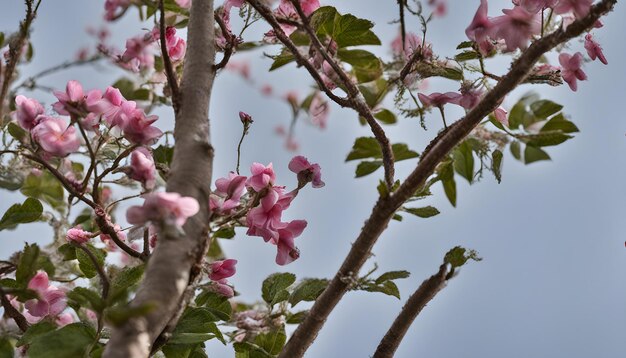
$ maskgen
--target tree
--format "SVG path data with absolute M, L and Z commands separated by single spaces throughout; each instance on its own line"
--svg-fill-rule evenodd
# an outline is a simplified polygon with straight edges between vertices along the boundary
M 214 12 L 212 1 L 183 2 L 107 1 L 107 18 L 118 19 L 132 5 L 157 25 L 153 31 L 130 39 L 123 54 L 100 45 L 100 54 L 61 67 L 108 57 L 118 65 L 145 77 L 141 87 L 131 80 L 118 81 L 104 92 L 84 92 L 80 83 L 71 81 L 52 108 L 64 118 L 49 116 L 37 100 L 19 94 L 19 89 L 37 86 L 34 78 L 20 84 L 13 79 L 18 62 L 29 57 L 28 36 L 39 5 L 27 0 L 27 14 L 18 32 L 11 36 L 0 100 L 10 108 L 2 111 L 6 132 L 13 138 L 5 144 L 7 187 L 29 197 L 21 204 L 13 205 L 2 218 L 3 230 L 40 219 L 45 205 L 48 219 L 57 229 L 53 246 L 43 249 L 31 244 L 5 264 L 2 297 L 5 314 L 17 324 L 19 341 L 6 340 L 5 348 L 28 347 L 28 355 L 49 354 L 49 343 L 73 337 L 70 343 L 59 345 L 59 356 L 89 352 L 106 356 L 143 356 L 161 349 L 166 356 L 201 355 L 204 341 L 224 338 L 216 323 L 230 320 L 241 329 L 232 334 L 235 350 L 242 355 L 302 356 L 340 299 L 350 290 L 381 292 L 400 297 L 395 280 L 409 276 L 406 271 L 359 275 L 373 247 L 392 219 L 400 220 L 405 213 L 424 218 L 440 213 L 432 206 L 413 207 L 412 202 L 429 196 L 432 186 L 441 182 L 448 200 L 456 205 L 456 179 L 462 177 L 472 184 L 487 170 L 500 180 L 504 146 L 510 146 L 513 156 L 528 163 L 550 158 L 542 148 L 567 141 L 578 128 L 562 114 L 560 104 L 531 95 L 523 97 L 508 113 L 498 106 L 509 92 L 522 83 L 559 85 L 565 80 L 572 90 L 585 76 L 581 68 L 582 53 L 561 52 L 560 67 L 535 64 L 551 49 L 588 32 L 616 2 L 605 0 L 591 7 L 591 1 L 569 2 L 524 1 L 495 19 L 487 17 L 485 1 L 480 6 L 453 61 L 446 61 L 425 41 L 429 24 L 445 5 L 438 1 L 432 16 L 417 5 L 400 2 L 400 31 L 393 61 L 385 63 L 360 46 L 381 44 L 370 22 L 313 1 L 282 1 L 276 10 L 263 1 L 228 1 Z M 321 278 L 296 281 L 294 274 L 273 274 L 262 283 L 266 311 L 243 305 L 233 311 L 227 299 L 234 291 L 224 280 L 234 273 L 234 260 L 223 260 L 217 242 L 235 235 L 235 227 L 248 227 L 236 235 L 259 236 L 277 247 L 276 262 L 282 266 L 300 257 L 294 241 L 307 226 L 304 220 L 283 221 L 281 214 L 307 185 L 322 187 L 319 166 L 298 155 L 288 164 L 299 182 L 293 191 L 284 190 L 270 165 L 254 164 L 250 173 L 238 171 L 216 181 L 216 190 L 210 191 L 214 155 L 209 132 L 208 107 L 215 75 L 226 67 L 234 52 L 265 44 L 260 42 L 244 42 L 231 31 L 230 14 L 233 7 L 240 8 L 245 30 L 252 22 L 263 21 L 272 28 L 265 36 L 265 43 L 281 43 L 271 69 L 293 62 L 307 70 L 317 87 L 303 102 L 289 96 L 295 121 L 300 111 L 308 112 L 321 127 L 330 101 L 355 111 L 372 134 L 357 138 L 347 160 L 358 160 L 357 177 L 383 170 L 378 199 L 338 273 L 330 280 Z M 375 356 L 391 356 L 417 314 L 468 259 L 478 259 L 476 252 L 456 246 L 445 255 L 440 269 L 417 289 L 379 346 Z M 400 116 L 418 118 L 423 126 L 428 111 L 442 114 L 442 129 L 419 155 L 404 143 L 392 143 L 383 127 Z M 174 146 L 154 124 L 149 108 L 170 103 L 175 113 Z M 418 89 L 421 79 L 439 76 L 459 83 L 461 92 L 431 93 Z M 485 60 L 519 50 L 520 54 L 505 75 L 488 72 Z M 126 233 L 114 217 L 117 201 L 133 199 L 141 191 L 146 201 L 126 210 L 126 221 L 134 227 Z M 114 175 L 121 186 L 141 182 L 141 190 L 117 200 L 110 200 L 109 178 Z M 105 255 L 116 247 L 137 260 L 123 269 L 105 260 Z M 89 277 L 89 284 L 75 286 L 67 293 L 49 278 L 58 272 L 69 279 Z M 412 159 L 417 165 L 405 179 L 395 175 L 396 162 Z M 606 62 L 599 46 L 592 37 L 585 37 L 588 56 Z M 423 24 L 421 37 L 407 30 L 405 16 L 412 16 Z M 464 108 L 466 114 L 456 121 L 443 117 L 451 104 Z M 241 112 L 242 142 L 253 124 L 253 117 Z M 296 312 L 291 309 L 302 301 L 316 301 L 309 312 Z M 286 345 L 285 322 L 299 325 Z M 150 76 L 163 72 L 168 82 L 164 87 Z M 157 171 L 169 194 L 155 189 Z M 177 35 L 175 28 L 188 27 L 187 42 Z M 388 110 L 385 98 L 395 94 L 395 106 Z M 287 144 L 293 146 L 293 130 L 285 133 Z M 72 205 L 84 210 L 78 215 L 69 215 Z M 218 62 L 214 60 L 216 48 L 224 53 Z M 108 246 L 93 245 L 96 235 Z M 158 45 L 162 54 L 155 58 L 151 51 Z M 66 299 L 74 314 L 63 310 Z M 74 319 L 82 320 L 56 329 Z

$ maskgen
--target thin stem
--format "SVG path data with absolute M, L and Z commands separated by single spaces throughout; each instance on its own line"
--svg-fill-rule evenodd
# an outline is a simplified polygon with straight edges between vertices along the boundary
M 89 64 L 100 60 L 104 57 L 98 54 L 84 60 L 66 61 L 62 63 L 41 71 L 29 77 L 12 89 L 12 93 L 22 88 L 32 89 L 37 87 L 36 82 L 37 79 L 41 78 L 54 73 L 58 71 L 78 66 Z
M 439 105 L 438 108 L 441 114 L 443 123 L 444 124 L 444 128 L 446 129 L 448 128 L 445 117 L 445 113 L 443 107 L 443 105 Z
M 236 172 L 239 176 L 240 171 L 239 169 L 240 167 L 241 149 L 242 144 L 245 137 L 248 134 L 249 124 L 246 120 L 243 124 L 242 134 L 237 147 L 237 155 Z
M 175 112 L 179 110 L 180 104 L 180 96 L 178 84 L 178 80 L 175 72 L 167 49 L 166 38 L 165 19 L 164 0 L 159 0 L 160 21 L 159 26 L 160 42 L 160 46 L 164 63 L 164 67 L 168 81 L 172 94 L 172 104 L 174 108 Z
M 448 264 L 444 263 L 440 267 L 438 272 L 423 282 L 419 287 L 409 298 L 378 346 L 373 358 L 389 358 L 393 357 L 395 352 L 402 341 L 409 328 L 422 310 L 435 296 L 435 295 L 445 287 L 448 273 Z
M 216 71 L 225 67 L 233 54 L 233 50 L 237 44 L 237 38 L 229 31 L 227 26 L 222 17 L 216 12 L 214 16 L 215 21 L 217 22 L 223 35 L 226 40 L 226 45 L 222 59 L 219 63 L 214 65 L 214 70 Z M 224 11 L 223 9 L 220 11 Z
M 83 251 L 87 255 L 94 266 L 100 278 L 101 283 L 102 287 L 102 298 L 106 300 L 107 299 L 110 287 L 110 282 L 108 277 L 106 273 L 102 267 L 93 253 L 88 248 L 81 244 L 72 244 L 76 247 Z

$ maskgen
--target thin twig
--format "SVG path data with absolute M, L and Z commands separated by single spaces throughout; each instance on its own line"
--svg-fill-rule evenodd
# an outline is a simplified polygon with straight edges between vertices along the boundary
M 106 273 L 100 264 L 95 256 L 88 248 L 81 244 L 72 244 L 76 247 L 83 251 L 87 255 L 94 266 L 100 278 L 101 283 L 102 287 L 102 297 L 105 301 L 107 299 L 110 287 L 110 281 Z
M 167 49 L 166 38 L 165 19 L 164 0 L 159 0 L 160 21 L 159 25 L 160 41 L 160 46 L 162 54 L 163 59 L 164 67 L 168 81 L 172 94 L 172 105 L 176 113 L 180 106 L 180 94 L 177 77 L 175 72 Z
M 5 315 L 11 318 L 13 318 L 20 330 L 24 332 L 28 329 L 30 325 L 24 316 L 13 306 L 8 298 L 7 298 L 5 293 L 0 286 L 0 298 L 4 311 Z
M 395 352 L 402 341 L 409 328 L 419 314 L 423 309 L 435 296 L 440 291 L 445 287 L 447 279 L 448 269 L 448 264 L 444 263 L 440 267 L 438 272 L 423 282 L 419 287 L 409 298 L 383 338 L 377 348 L 373 358 L 389 358 L 393 357 Z
M 214 16 L 215 21 L 217 22 L 226 41 L 226 45 L 223 56 L 220 62 L 214 65 L 214 70 L 216 71 L 225 67 L 233 54 L 233 50 L 237 44 L 237 39 L 229 30 L 222 17 L 216 12 Z M 224 11 L 223 8 L 219 11 Z

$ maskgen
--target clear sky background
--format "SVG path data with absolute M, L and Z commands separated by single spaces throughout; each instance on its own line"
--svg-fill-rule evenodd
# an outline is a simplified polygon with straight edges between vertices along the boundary
M 481 182 L 470 187 L 465 180 L 458 178 L 458 208 L 451 207 L 437 183 L 433 195 L 425 204 L 437 206 L 442 214 L 428 220 L 406 217 L 402 223 L 392 222 L 377 244 L 366 270 L 376 262 L 382 271 L 409 270 L 412 278 L 398 281 L 403 300 L 380 294 L 359 292 L 348 293 L 331 316 L 306 357 L 366 357 L 371 355 L 405 300 L 424 279 L 436 271 L 446 251 L 457 244 L 478 250 L 484 261 L 470 264 L 423 310 L 400 347 L 396 357 L 568 357 L 624 357 L 626 325 L 626 262 L 624 209 L 626 173 L 626 122 L 624 118 L 626 42 L 626 10 L 621 2 L 605 21 L 605 27 L 594 31 L 608 58 L 608 67 L 594 61 L 584 66 L 590 81 L 580 83 L 576 94 L 567 87 L 524 86 L 509 96 L 504 105 L 509 107 L 524 93 L 531 89 L 561 104 L 581 131 L 576 138 L 548 151 L 553 160 L 524 166 L 505 153 L 502 184 L 498 184 L 488 173 Z M 271 272 L 290 271 L 301 277 L 333 277 L 377 197 L 375 186 L 382 173 L 354 180 L 355 164 L 343 162 L 356 137 L 369 135 L 368 129 L 359 125 L 353 112 L 333 107 L 327 130 L 321 131 L 302 120 L 296 129 L 301 153 L 323 166 L 324 189 L 304 189 L 286 213 L 286 219 L 306 218 L 310 225 L 297 241 L 302 258 L 285 268 L 274 264 L 275 248 L 239 231 L 235 240 L 222 244 L 229 256 L 239 260 L 237 275 L 231 279 L 245 301 L 260 300 L 260 282 Z M 232 73 L 222 73 L 216 81 L 211 106 L 212 135 L 216 149 L 214 180 L 234 169 L 240 128 L 237 112 L 244 109 L 256 120 L 243 146 L 242 165 L 245 169 L 253 162 L 273 162 L 280 185 L 296 186 L 295 176 L 286 169 L 292 155 L 274 133 L 276 125 L 288 125 L 291 111 L 284 102 L 262 96 L 258 90 Z M 22 69 L 22 75 L 32 74 L 73 57 L 80 47 L 92 44 L 84 28 L 102 25 L 103 1 L 43 0 L 33 33 L 35 61 Z M 456 44 L 465 40 L 464 31 L 478 6 L 479 0 L 451 0 L 447 17 L 431 24 L 428 38 L 439 56 L 453 56 Z M 396 34 L 396 1 L 336 1 L 339 10 L 372 20 L 384 46 L 369 48 L 385 59 L 391 56 L 388 45 Z M 270 83 L 278 95 L 295 88 L 305 96 L 312 82 L 304 71 L 292 65 L 268 74 L 269 62 L 259 51 L 236 55 L 234 60 L 250 59 L 255 87 Z M 105 67 L 71 70 L 48 77 L 40 83 L 63 89 L 67 80 L 78 79 L 87 88 L 104 88 L 120 77 L 120 71 Z M 428 133 L 414 119 L 401 119 L 398 125 L 386 127 L 393 142 L 405 142 L 420 153 L 439 128 L 440 119 L 434 115 L 428 119 Z M 0 232 L 0 252 L 4 258 L 22 247 L 24 241 L 49 243 L 52 231 L 42 223 Z M 123 49 L 125 39 L 140 33 L 147 25 L 138 24 L 136 12 L 130 12 L 122 21 L 112 24 L 112 43 Z M 23 1 L 4 1 L 0 15 L 0 31 L 14 31 L 23 13 Z M 210 357 L 232 357 L 232 348 L 224 349 L 218 341 L 207 343 Z M 457 86 L 446 80 L 431 81 L 428 91 L 457 91 Z M 1 192 L 0 211 L 23 199 L 17 194 Z M 173 114 L 170 109 L 160 109 L 159 127 L 171 130 Z M 404 178 L 416 164 L 407 160 L 398 164 L 397 177 Z M 495 16 L 511 2 L 491 0 L 490 15 Z M 268 28 L 263 23 L 252 28 L 247 38 L 256 38 Z M 39 91 L 29 94 L 51 105 L 51 96 Z M 509 64 L 501 61 L 493 64 L 492 72 L 503 73 Z M 414 18 L 407 23 L 410 31 L 419 32 L 419 23 Z M 581 42 L 572 41 L 574 51 L 583 51 Z M 448 110 L 449 122 L 462 113 Z

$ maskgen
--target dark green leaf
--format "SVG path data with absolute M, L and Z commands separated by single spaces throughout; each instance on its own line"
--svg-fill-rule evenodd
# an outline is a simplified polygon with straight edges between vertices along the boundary
M 444 257 L 444 261 L 452 266 L 452 268 L 462 267 L 468 260 L 481 261 L 483 258 L 478 257 L 478 253 L 474 250 L 468 250 L 459 246 L 457 246 L 452 249 L 448 251 Z
M 13 358 L 14 356 L 14 349 L 11 343 L 8 339 L 4 337 L 0 337 L 0 358 Z
M 461 49 L 473 47 L 474 42 L 472 41 L 463 41 L 455 48 L 457 49 Z
M 20 255 L 18 265 L 16 271 L 16 280 L 20 287 L 26 287 L 29 281 L 35 274 L 37 270 L 37 264 L 40 253 L 40 248 L 35 244 L 30 244 L 26 243 L 24 249 Z
M 455 81 L 459 81 L 463 80 L 463 73 L 462 69 L 454 67 L 445 67 L 444 70 L 441 74 L 442 77 L 450 79 Z
M 260 347 L 271 355 L 274 356 L 278 355 L 281 351 L 286 341 L 286 335 L 283 327 L 275 331 L 266 333 L 259 334 L 255 339 L 255 344 Z
M 35 337 L 29 347 L 28 354 L 30 358 L 56 358 L 83 357 L 87 354 L 96 337 L 95 331 L 91 326 L 81 323 L 74 323 L 63 327 L 58 330 L 49 332 L 45 334 Z
M 406 144 L 402 143 L 397 143 L 392 145 L 392 150 L 394 157 L 394 161 L 396 162 L 408 159 L 416 158 L 420 155 L 417 152 L 410 150 Z
M 337 55 L 341 61 L 349 63 L 352 67 L 357 78 L 358 83 L 373 81 L 382 76 L 383 69 L 382 66 L 382 62 L 373 54 L 367 51 L 358 49 L 353 50 L 339 49 Z
M 398 121 L 394 113 L 387 109 L 383 108 L 374 114 L 374 117 L 383 123 L 388 124 L 394 124 Z
M 138 284 L 141 279 L 143 275 L 144 269 L 144 265 L 140 265 L 138 266 L 125 268 L 118 272 L 112 280 L 111 283 L 111 291 L 108 298 L 109 302 L 114 302 L 121 298 L 125 298 L 130 288 Z
M 7 130 L 8 132 L 13 138 L 22 143 L 28 138 L 28 132 L 13 122 L 10 122 L 7 126 Z
M 395 220 L 401 222 L 403 219 L 403 217 L 397 213 L 392 216 L 392 220 Z
M 112 86 L 113 87 L 119 89 L 122 95 L 126 98 L 131 98 L 135 90 L 135 85 L 133 81 L 127 78 L 121 78 L 116 81 Z
M 157 308 L 154 304 L 148 303 L 137 307 L 126 305 L 121 305 L 113 307 L 108 308 L 105 312 L 105 316 L 108 322 L 117 327 L 121 326 L 131 318 L 136 317 L 145 316 L 149 313 L 153 311 Z
M 502 165 L 503 153 L 498 149 L 497 149 L 493 151 L 492 156 L 492 170 L 496 179 L 499 183 L 501 182 L 502 172 Z
M 559 112 L 563 107 L 562 105 L 556 103 L 549 100 L 540 100 L 531 104 L 530 107 L 534 115 L 539 118 L 545 119 Z
M 105 306 L 100 293 L 94 291 L 87 288 L 81 287 L 77 287 L 67 293 L 67 297 L 71 306 L 85 307 L 90 309 L 96 312 L 102 312 Z
M 471 50 L 469 51 L 465 51 L 455 56 L 455 60 L 461 62 L 475 59 L 479 58 L 479 54 L 475 51 Z
M 518 160 L 522 161 L 521 154 L 521 147 L 520 142 L 516 141 L 513 141 L 510 146 L 510 150 L 514 158 Z
M 565 118 L 560 112 L 559 114 L 553 117 L 542 127 L 541 132 L 543 132 L 559 130 L 565 133 L 572 133 L 579 132 L 579 130 L 575 124 Z
M 14 204 L 6 211 L 0 220 L 0 231 L 7 229 L 14 229 L 18 224 L 25 223 L 29 223 L 39 219 L 43 211 L 43 207 L 39 200 L 32 198 L 28 198 L 21 204 Z
M 209 339 L 218 338 L 224 345 L 225 342 L 224 338 L 214 322 L 216 319 L 214 315 L 205 307 L 197 307 L 195 308 L 188 308 L 181 318 L 172 335 L 170 343 L 175 344 L 186 344 L 201 343 Z
M 44 201 L 54 208 L 61 211 L 64 210 L 65 203 L 64 198 L 64 191 L 62 185 L 55 176 L 45 171 L 38 175 L 30 174 L 27 176 L 21 189 L 21 193 L 26 196 L 35 198 Z
M 196 297 L 195 301 L 196 305 L 204 307 L 221 320 L 226 321 L 230 319 L 232 311 L 232 307 L 230 303 L 227 298 L 214 292 L 208 291 L 204 291 Z
M 271 66 L 269 70 L 270 71 L 272 71 L 292 62 L 295 61 L 295 57 L 293 55 L 288 49 L 284 48 L 279 55 L 277 55 L 273 57 L 274 61 Z
M 454 170 L 466 179 L 467 179 L 470 184 L 473 182 L 474 172 L 474 159 L 471 146 L 468 141 L 463 141 L 458 147 L 454 149 L 453 153 L 454 163 Z
M 378 143 L 374 137 L 360 137 L 356 139 L 351 152 L 347 155 L 346 161 L 368 158 L 382 158 L 382 153 L 380 147 Z
M 62 256 L 64 261 L 67 261 L 76 259 L 76 247 L 70 244 L 63 244 L 57 249 Z
M 454 174 L 453 163 L 450 159 L 441 163 L 437 169 L 438 176 L 441 180 L 446 196 L 450 202 L 455 208 L 456 205 L 456 183 L 454 179 Z
M 383 293 L 387 295 L 393 296 L 400 299 L 400 294 L 397 285 L 392 281 L 388 280 L 380 284 L 373 284 L 365 285 L 362 289 L 369 292 L 378 292 Z
M 550 160 L 550 156 L 544 151 L 538 148 L 537 148 L 530 146 L 526 146 L 524 153 L 524 160 L 525 164 L 529 164 L 538 161 L 546 160 Z
M 168 147 L 163 145 L 159 145 L 153 152 L 153 157 L 155 161 L 155 162 L 169 166 L 170 166 L 173 156 L 174 151 L 174 147 Z
M 305 311 L 301 311 L 291 314 L 292 313 L 287 314 L 286 321 L 287 324 L 300 324 L 308 314 L 310 312 L 307 310 L 303 310 Z
M 42 320 L 40 322 L 30 326 L 17 342 L 16 344 L 17 348 L 26 344 L 30 344 L 35 338 L 42 335 L 55 330 L 57 327 L 55 324 L 49 321 Z
M 371 21 L 357 18 L 350 14 L 345 14 L 347 15 L 335 16 L 334 23 L 333 32 L 331 37 L 337 42 L 338 48 L 363 45 L 380 45 L 381 43 L 378 37 L 370 30 L 374 25 Z
M 536 134 L 521 135 L 517 136 L 518 139 L 524 142 L 529 146 L 536 147 L 552 146 L 560 144 L 572 138 L 572 136 L 565 134 L 560 131 L 543 131 Z
M 296 279 L 295 275 L 291 273 L 274 273 L 264 280 L 262 286 L 262 296 L 263 300 L 272 306 L 277 303 L 285 300 L 289 297 L 289 293 L 285 298 L 283 292 L 287 292 L 286 289 L 294 283 Z
M 215 232 L 213 236 L 217 238 L 232 239 L 235 235 L 235 228 L 233 227 L 225 227 L 227 228 L 222 228 Z
M 380 161 L 363 161 L 358 164 L 358 165 L 355 172 L 355 176 L 356 178 L 360 177 L 365 176 L 372 173 L 382 166 L 384 162 Z
M 316 300 L 319 295 L 324 291 L 328 284 L 328 279 L 303 279 L 294 289 L 289 298 L 289 303 L 293 306 L 302 301 L 312 301 Z
M 96 267 L 88 255 L 84 251 L 80 249 L 76 249 L 76 256 L 79 263 L 79 268 L 87 278 L 92 278 L 97 275 L 97 271 Z M 84 246 L 94 255 L 99 266 L 103 267 L 106 254 L 104 250 L 96 248 L 92 244 L 88 244 Z
M 430 206 L 426 206 L 428 207 L 416 208 L 403 208 L 403 211 L 405 211 L 412 214 L 422 218 L 427 218 L 438 215 L 440 213 L 439 210 L 434 207 Z

